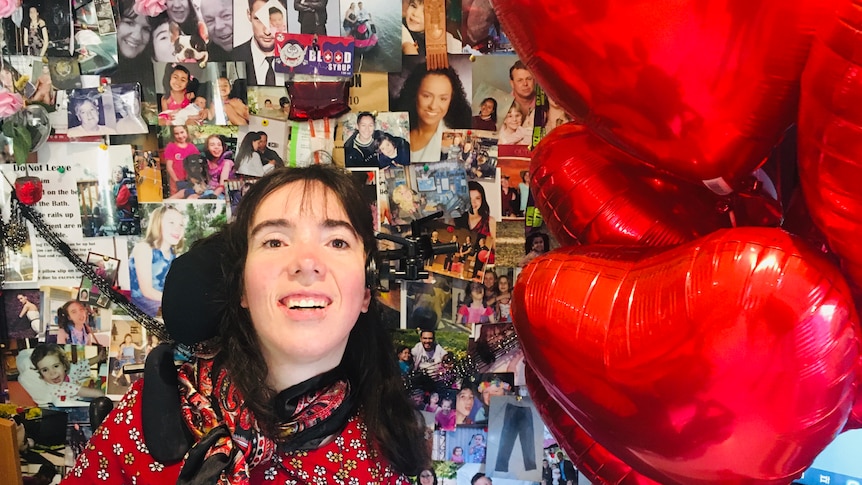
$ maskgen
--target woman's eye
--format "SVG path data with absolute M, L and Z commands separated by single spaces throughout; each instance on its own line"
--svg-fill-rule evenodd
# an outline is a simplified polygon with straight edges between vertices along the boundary
M 334 239 L 331 244 L 334 248 L 339 249 L 345 249 L 350 247 L 349 243 L 346 241 L 342 239 Z
M 274 239 L 270 239 L 263 242 L 264 247 L 271 248 L 278 248 L 282 246 L 282 242 L 280 240 Z

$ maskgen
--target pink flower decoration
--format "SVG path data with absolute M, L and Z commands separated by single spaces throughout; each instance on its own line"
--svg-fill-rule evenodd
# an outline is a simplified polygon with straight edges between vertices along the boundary
M 0 18 L 9 18 L 17 8 L 18 4 L 17 0 L 0 0 Z
M 167 10 L 166 0 L 135 0 L 134 11 L 140 15 L 154 17 Z M 7 1 L 5 0 L 0 0 L 0 2 Z
M 16 113 L 22 109 L 24 104 L 22 95 L 8 92 L 0 92 L 0 118 L 6 118 Z M 1 2 L 5 0 L 0 0 Z

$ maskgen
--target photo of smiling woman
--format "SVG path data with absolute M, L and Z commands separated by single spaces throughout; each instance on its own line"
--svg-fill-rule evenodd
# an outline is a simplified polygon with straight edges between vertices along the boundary
M 399 111 L 409 112 L 411 155 L 411 163 L 417 163 L 441 160 L 443 130 L 455 128 L 470 128 L 472 115 L 469 98 L 464 86 L 471 86 L 469 76 L 470 71 L 469 60 L 466 56 L 450 56 L 450 68 L 427 71 L 424 56 L 405 56 L 403 60 L 408 74 L 401 84 L 398 76 L 390 75 L 390 95 L 397 89 L 398 94 L 391 104 Z M 456 70 L 465 60 L 468 65 Z M 421 59 L 418 65 L 414 59 Z

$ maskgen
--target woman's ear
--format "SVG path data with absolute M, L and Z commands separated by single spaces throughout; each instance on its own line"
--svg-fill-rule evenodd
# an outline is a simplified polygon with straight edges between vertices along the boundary
M 371 289 L 367 288 L 365 290 L 365 294 L 362 309 L 362 313 L 366 313 L 367 312 L 370 305 L 371 300 L 372 296 L 371 293 Z

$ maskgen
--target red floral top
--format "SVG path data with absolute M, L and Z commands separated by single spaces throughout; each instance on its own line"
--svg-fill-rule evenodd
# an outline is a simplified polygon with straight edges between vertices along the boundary
M 60 484 L 67 485 L 88 485 L 102 482 L 114 484 L 149 485 L 161 485 L 176 482 L 183 463 L 165 464 L 157 462 L 149 454 L 143 439 L 141 391 L 143 378 L 133 384 L 129 391 L 96 431 L 68 475 Z M 377 484 L 409 485 L 408 479 L 395 471 L 370 443 L 365 425 L 359 416 L 353 416 L 337 437 L 315 450 L 278 453 L 273 461 L 255 466 L 250 473 L 250 484 L 333 484 L 354 485 Z

